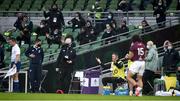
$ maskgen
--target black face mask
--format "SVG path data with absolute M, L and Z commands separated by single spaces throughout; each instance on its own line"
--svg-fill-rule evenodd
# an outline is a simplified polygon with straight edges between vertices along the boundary
M 36 45 L 39 47 L 41 47 L 41 44 Z
M 52 8 L 53 11 L 57 11 L 57 8 Z

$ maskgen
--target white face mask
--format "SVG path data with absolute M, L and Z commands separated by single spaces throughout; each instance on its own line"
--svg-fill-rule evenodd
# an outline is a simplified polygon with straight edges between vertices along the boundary
M 148 48 L 146 49 L 150 49 L 150 46 L 149 45 L 145 46 Z
M 40 25 L 41 28 L 45 27 L 43 26 L 45 25 Z
M 109 15 L 108 18 L 111 19 L 113 17 Z
M 161 4 L 163 3 L 158 3 L 159 6 L 163 5 Z
M 71 44 L 71 39 L 67 38 L 65 41 L 65 44 Z
M 172 50 L 172 46 L 168 46 L 169 51 L 171 48 Z

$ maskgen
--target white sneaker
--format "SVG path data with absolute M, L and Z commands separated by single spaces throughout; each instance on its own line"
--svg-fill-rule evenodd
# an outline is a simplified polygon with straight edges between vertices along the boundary
M 135 93 L 136 96 L 142 96 L 142 88 L 138 87 L 137 86 Z
M 133 96 L 133 91 L 129 91 L 129 96 Z

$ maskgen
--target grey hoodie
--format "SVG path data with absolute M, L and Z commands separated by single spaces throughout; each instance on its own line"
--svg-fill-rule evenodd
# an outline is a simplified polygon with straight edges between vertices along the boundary
M 156 72 L 156 71 L 158 67 L 158 54 L 157 49 L 155 45 L 154 45 L 151 47 L 150 48 L 145 59 L 146 63 L 145 64 L 145 69 L 148 70 L 155 72 Z

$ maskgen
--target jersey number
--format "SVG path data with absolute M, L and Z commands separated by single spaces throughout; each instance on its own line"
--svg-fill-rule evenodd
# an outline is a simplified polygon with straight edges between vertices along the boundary
M 143 52 L 144 48 L 138 48 L 138 54 L 139 56 L 143 56 L 144 54 L 144 50 Z

